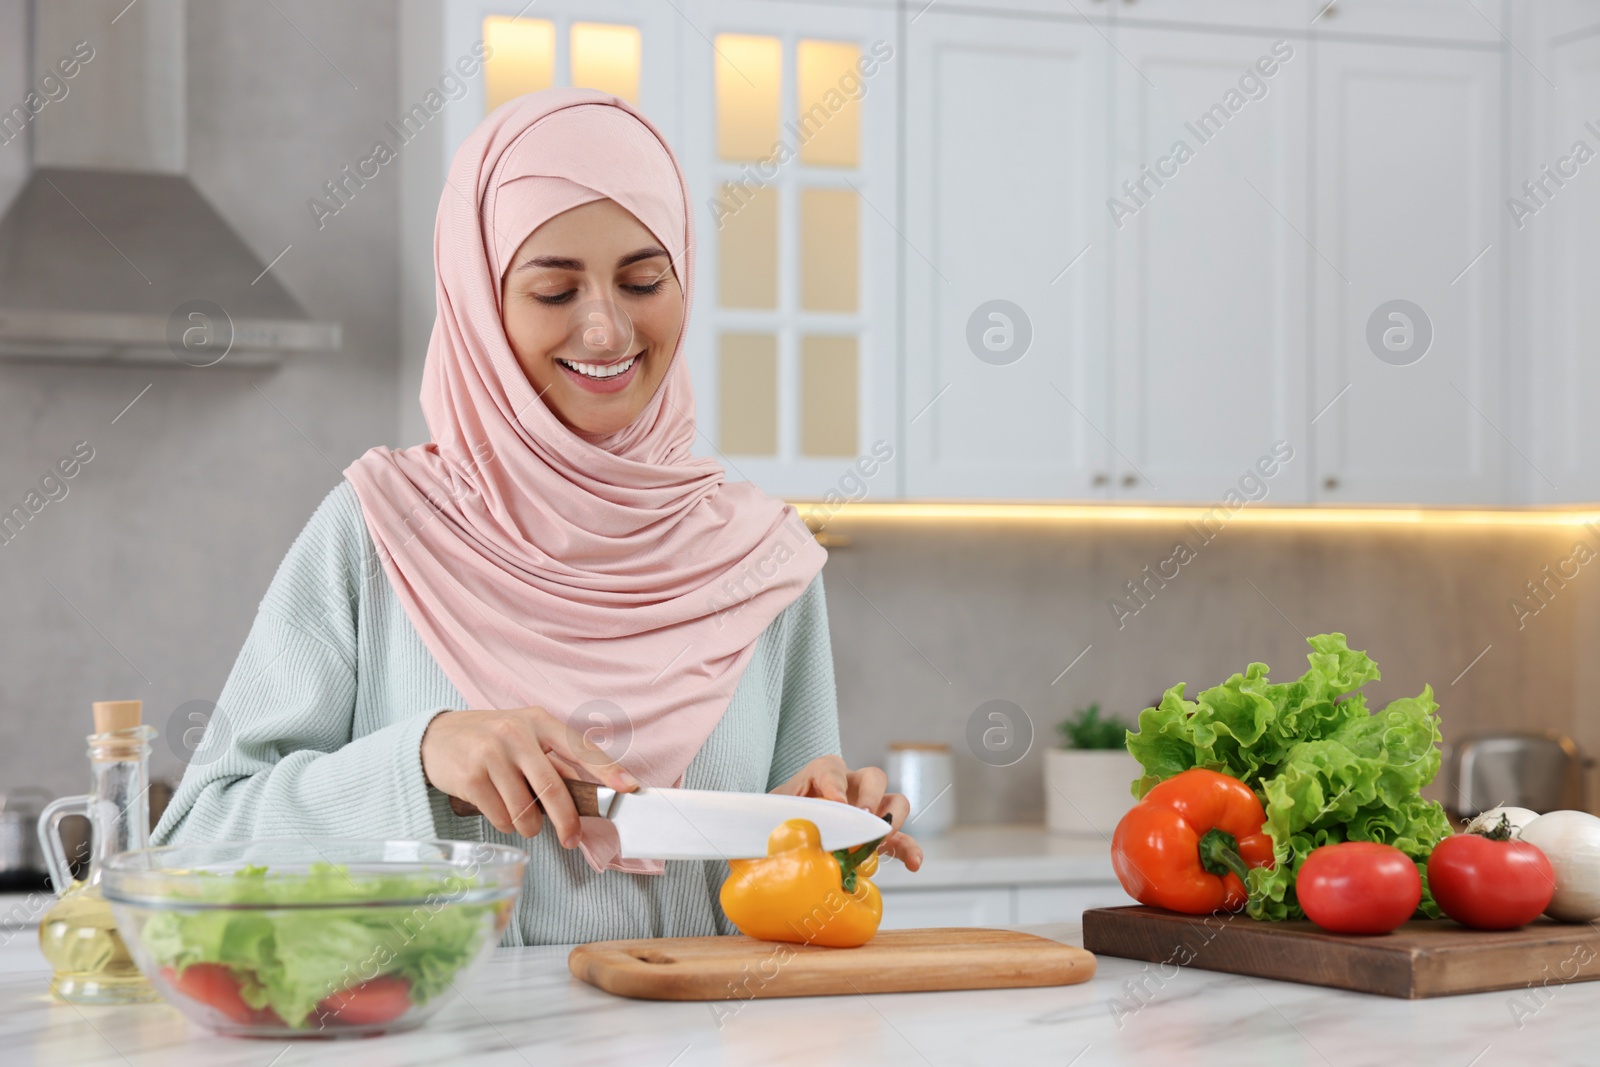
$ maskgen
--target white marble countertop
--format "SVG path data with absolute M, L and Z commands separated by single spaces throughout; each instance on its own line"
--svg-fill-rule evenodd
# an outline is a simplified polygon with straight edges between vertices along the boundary
M 923 869 L 913 874 L 896 862 L 884 863 L 873 879 L 880 888 L 935 889 L 984 886 L 1104 883 L 1117 883 L 1111 866 L 1109 843 L 1102 838 L 1051 834 L 1042 825 L 1022 825 L 956 826 L 938 838 L 918 839 L 925 851 Z
M 1406 1001 L 1188 969 L 1162 973 L 1155 966 L 1104 957 L 1092 982 L 1070 987 L 765 1000 L 731 1004 L 648 1002 L 614 997 L 576 981 L 566 969 L 567 947 L 499 950 L 457 999 L 419 1030 L 383 1038 L 281 1042 L 219 1038 L 191 1025 L 165 1004 L 86 1009 L 52 1001 L 46 990 L 48 971 L 32 937 L 19 930 L 0 950 L 0 1060 L 9 1066 L 70 1064 L 74 1067 L 269 1067 L 332 1064 L 348 1067 L 609 1065 L 634 1067 L 891 1065 L 988 1067 L 997 1062 L 1175 1067 L 1438 1065 L 1445 1067 L 1594 1064 L 1600 983 L 1590 982 L 1521 995 L 1501 993 Z M 1075 926 L 1033 927 L 1036 933 L 1077 943 Z

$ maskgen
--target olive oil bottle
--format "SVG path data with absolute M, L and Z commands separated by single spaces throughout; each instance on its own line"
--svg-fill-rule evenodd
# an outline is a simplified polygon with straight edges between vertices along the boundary
M 101 864 L 117 852 L 147 847 L 149 834 L 148 797 L 148 758 L 155 730 L 141 723 L 142 701 L 108 701 L 93 704 L 95 732 L 87 737 L 92 773 L 92 793 L 82 796 L 61 798 L 48 806 L 40 817 L 39 834 L 59 899 L 39 924 L 40 949 L 54 970 L 51 988 L 57 998 L 81 1004 L 115 1004 L 154 1000 L 158 995 L 136 967 L 116 927 L 110 907 L 101 890 Z M 90 819 L 92 848 L 87 879 L 74 882 L 58 829 L 62 817 L 81 813 Z

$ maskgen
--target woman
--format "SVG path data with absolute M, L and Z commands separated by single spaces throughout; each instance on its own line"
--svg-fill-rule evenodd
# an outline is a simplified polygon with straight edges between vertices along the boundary
M 401 451 L 375 447 L 350 466 L 293 545 L 268 590 L 206 736 L 154 835 L 158 842 L 288 835 L 479 839 L 526 847 L 531 861 L 509 945 L 734 932 L 716 904 L 725 864 L 621 859 L 610 823 L 578 816 L 559 778 L 584 778 L 625 790 L 650 785 L 810 795 L 860 805 L 901 825 L 909 812 L 877 768 L 849 771 L 840 758 L 834 683 L 820 569 L 826 557 L 793 510 L 690 453 L 696 429 L 683 341 L 695 265 L 690 199 L 680 168 L 656 129 L 624 101 L 590 90 L 552 90 L 512 100 L 487 118 L 455 155 L 436 224 L 437 314 L 421 397 L 433 442 Z M 914 840 L 895 831 L 883 847 L 915 870 L 922 856 Z

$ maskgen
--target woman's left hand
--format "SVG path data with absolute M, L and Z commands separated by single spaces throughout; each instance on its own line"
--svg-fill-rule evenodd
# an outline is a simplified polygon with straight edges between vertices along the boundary
M 877 766 L 851 771 L 839 756 L 827 755 L 813 760 L 771 793 L 826 799 L 851 804 L 878 815 L 890 817 L 892 830 L 877 850 L 881 855 L 897 858 L 911 871 L 919 870 L 923 856 L 921 848 L 912 837 L 899 831 L 909 815 L 909 801 L 901 794 L 885 794 L 887 775 Z

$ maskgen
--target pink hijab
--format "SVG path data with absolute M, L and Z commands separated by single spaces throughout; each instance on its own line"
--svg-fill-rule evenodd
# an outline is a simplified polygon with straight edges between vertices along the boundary
M 690 194 L 675 157 L 655 127 L 622 99 L 592 90 L 554 89 L 513 99 L 487 117 L 456 153 L 438 209 L 435 242 L 437 316 L 426 360 L 420 401 L 433 441 L 405 449 L 372 448 L 347 469 L 389 580 L 424 643 L 471 707 L 495 710 L 537 705 L 589 735 L 646 785 L 675 786 L 723 715 L 762 631 L 809 586 L 827 558 L 793 508 L 744 483 L 728 483 L 718 462 L 690 454 L 696 433 L 693 398 L 681 331 L 665 378 L 637 419 L 615 434 L 591 440 L 568 429 L 539 399 L 505 338 L 500 314 L 501 280 L 509 258 L 535 228 L 564 210 L 609 197 L 637 217 L 671 256 L 685 297 L 685 330 L 693 287 L 694 245 Z M 593 868 L 660 874 L 661 862 L 618 859 L 615 832 L 604 819 L 584 819 L 584 852 Z

